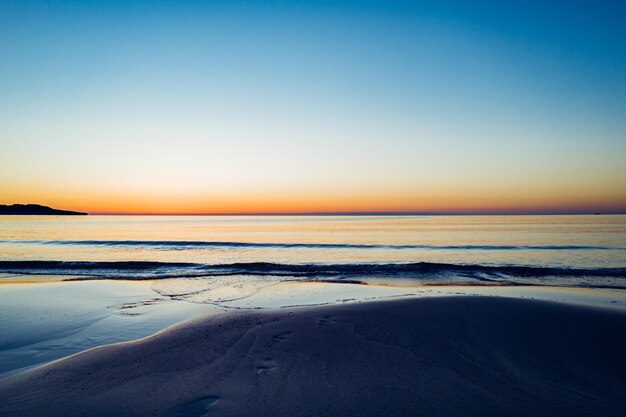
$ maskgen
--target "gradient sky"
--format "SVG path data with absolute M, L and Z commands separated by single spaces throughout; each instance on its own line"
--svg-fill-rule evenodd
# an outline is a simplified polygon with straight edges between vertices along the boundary
M 161 2 L 15 1 L 0 1 L 0 204 L 35 203 L 91 212 L 161 213 L 372 211 L 519 212 L 626 211 L 626 7 L 623 2 L 472 2 L 278 1 Z

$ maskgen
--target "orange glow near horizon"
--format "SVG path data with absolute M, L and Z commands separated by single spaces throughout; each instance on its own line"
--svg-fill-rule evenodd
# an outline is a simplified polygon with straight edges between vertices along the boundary
M 567 212 L 626 212 L 626 197 L 610 190 L 595 189 L 582 195 L 577 191 L 556 193 L 551 189 L 535 190 L 531 193 L 518 190 L 442 189 L 419 189 L 353 189 L 350 193 L 337 189 L 325 191 L 321 190 L 298 191 L 292 190 L 241 193 L 225 192 L 210 194 L 183 192 L 151 192 L 111 190 L 76 190 L 72 191 L 54 190 L 35 190 L 16 189 L 11 193 L 2 193 L 0 204 L 31 203 L 47 205 L 55 208 L 87 212 L 93 214 L 265 214 L 401 212 L 444 213 L 526 213 L 530 214 Z

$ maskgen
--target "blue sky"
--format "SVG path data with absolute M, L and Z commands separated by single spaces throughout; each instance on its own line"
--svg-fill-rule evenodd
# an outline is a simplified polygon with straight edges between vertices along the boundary
M 109 204 L 112 211 L 220 211 L 220 205 L 272 211 L 261 202 L 274 199 L 286 210 L 420 210 L 514 208 L 626 209 L 626 20 L 625 6 L 617 2 L 536 2 L 491 4 L 478 2 L 62 2 L 5 2 L 0 3 L 0 188 L 5 202 L 46 202 L 90 210 Z

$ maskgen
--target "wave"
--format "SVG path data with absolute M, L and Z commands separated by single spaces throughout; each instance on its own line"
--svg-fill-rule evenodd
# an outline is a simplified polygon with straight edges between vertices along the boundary
M 575 245 L 435 245 L 413 244 L 360 244 L 338 243 L 297 243 L 243 242 L 208 241 L 156 241 L 134 240 L 53 240 L 49 241 L 41 240 L 1 240 L 0 244 L 30 244 L 96 246 L 123 247 L 151 247 L 165 249 L 203 248 L 271 248 L 288 249 L 293 248 L 326 249 L 415 249 L 438 250 L 505 250 L 510 251 L 519 250 L 626 250 L 626 247 Z
M 540 279 L 545 278 L 573 278 L 592 277 L 606 279 L 613 281 L 612 287 L 621 287 L 626 284 L 626 268 L 567 268 L 507 265 L 474 265 L 421 262 L 390 264 L 283 264 L 262 262 L 248 263 L 213 264 L 156 262 L 141 261 L 97 262 L 45 261 L 0 261 L 0 273 L 9 274 L 27 274 L 38 275 L 45 274 L 78 276 L 84 279 L 156 279 L 227 276 L 231 275 L 278 276 L 311 279 L 350 279 L 359 278 L 436 279 L 446 280 L 452 277 L 460 277 L 477 281 L 498 282 L 506 282 L 516 278 Z

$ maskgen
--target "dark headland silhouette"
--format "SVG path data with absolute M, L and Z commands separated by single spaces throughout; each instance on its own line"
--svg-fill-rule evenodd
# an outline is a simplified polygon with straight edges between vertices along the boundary
M 87 215 L 87 213 L 63 210 L 60 210 L 49 207 L 36 204 L 14 204 L 12 205 L 0 205 L 0 215 Z

